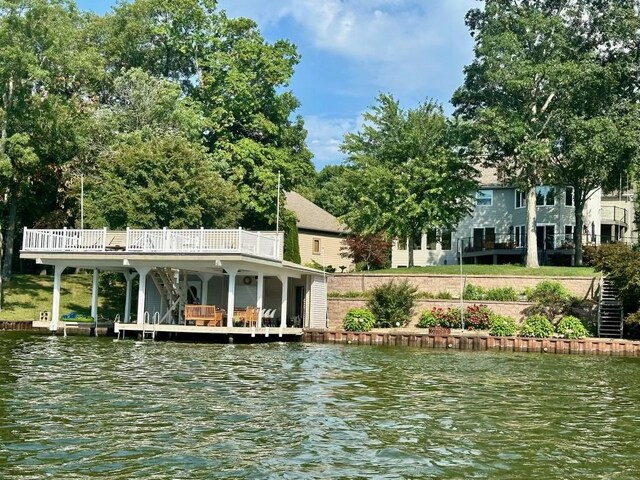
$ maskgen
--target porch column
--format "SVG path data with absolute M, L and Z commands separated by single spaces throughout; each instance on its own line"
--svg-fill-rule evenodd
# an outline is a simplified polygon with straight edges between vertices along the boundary
M 201 297 L 201 304 L 204 305 L 208 305 L 208 287 L 209 281 L 212 277 L 214 275 L 210 274 L 204 273 L 199 273 L 198 275 L 202 282 Z
M 126 324 L 130 322 L 131 312 L 131 302 L 133 281 L 138 274 L 137 272 L 123 272 L 124 276 L 126 280 L 126 290 L 125 305 L 124 316 L 123 320 Z
M 96 267 L 93 270 L 92 289 L 91 312 L 91 317 L 97 322 L 98 310 L 98 275 L 99 271 Z
M 138 294 L 137 317 L 136 322 L 139 326 L 144 324 L 145 303 L 146 287 L 147 275 L 151 269 L 148 267 L 141 267 L 136 269 L 140 277 L 139 284 Z
M 185 306 L 187 302 L 188 296 L 188 272 L 184 270 L 179 270 L 178 277 L 179 281 L 182 274 L 182 281 L 180 285 L 180 296 L 178 308 L 179 318 L 179 323 L 183 322 L 184 325 L 186 325 L 186 319 L 184 316 L 184 312 Z
M 65 265 L 55 265 L 54 271 L 54 275 L 53 296 L 51 318 L 50 331 L 57 331 L 60 314 L 60 293 L 61 275 L 66 267 Z
M 282 285 L 281 313 L 281 317 L 280 328 L 286 328 L 287 317 L 288 295 L 288 275 L 279 275 Z
M 236 277 L 238 269 L 236 268 L 225 268 L 228 274 L 229 278 L 228 292 L 227 311 L 227 327 L 233 327 L 233 318 L 235 306 L 235 287 Z
M 261 272 L 258 273 L 257 288 L 257 303 L 258 313 L 257 328 L 261 328 L 262 326 L 263 307 L 264 285 L 264 274 Z

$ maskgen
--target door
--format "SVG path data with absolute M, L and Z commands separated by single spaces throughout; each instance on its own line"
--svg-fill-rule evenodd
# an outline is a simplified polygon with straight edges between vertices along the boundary
M 537 246 L 539 250 L 549 250 L 554 249 L 555 233 L 555 225 L 539 225 L 536 227 L 537 241 Z
M 305 315 L 305 304 L 306 292 L 305 286 L 295 286 L 295 295 L 294 316 L 296 317 L 298 326 L 304 325 Z

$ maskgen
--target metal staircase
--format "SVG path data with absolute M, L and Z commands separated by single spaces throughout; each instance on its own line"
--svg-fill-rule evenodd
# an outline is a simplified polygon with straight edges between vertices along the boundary
M 156 287 L 162 296 L 168 307 L 164 316 L 159 321 L 159 323 L 170 323 L 173 313 L 181 302 L 186 299 L 186 294 L 180 286 L 177 271 L 169 268 L 156 268 L 151 270 L 150 275 Z
M 619 290 L 614 286 L 612 282 L 602 277 L 600 283 L 600 297 L 598 305 L 598 336 L 609 338 L 622 338 L 623 330 L 623 308 L 621 300 L 619 298 Z

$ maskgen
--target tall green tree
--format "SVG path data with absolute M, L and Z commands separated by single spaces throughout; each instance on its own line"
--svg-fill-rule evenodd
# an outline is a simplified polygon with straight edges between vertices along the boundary
M 353 207 L 342 218 L 353 231 L 363 234 L 382 233 L 389 238 L 409 239 L 409 267 L 413 266 L 413 239 L 428 228 L 453 228 L 462 217 L 471 211 L 471 195 L 477 186 L 475 179 L 477 172 L 467 161 L 456 154 L 450 126 L 440 106 L 432 102 L 423 103 L 416 108 L 404 111 L 391 95 L 383 94 L 377 98 L 378 103 L 364 115 L 365 123 L 362 132 L 347 134 L 341 148 L 348 155 L 347 164 L 350 168 L 350 181 L 346 196 Z
M 583 205 L 596 188 L 606 185 L 609 172 L 620 167 L 620 152 L 590 157 L 585 163 L 584 147 L 575 141 L 594 127 L 618 122 L 621 110 L 615 106 L 636 94 L 632 84 L 633 58 L 637 58 L 637 21 L 636 2 L 632 0 L 579 1 L 541 0 L 523 2 L 518 0 L 487 0 L 484 9 L 472 9 L 465 19 L 475 40 L 475 60 L 465 68 L 464 84 L 454 93 L 453 101 L 458 117 L 468 121 L 473 134 L 467 150 L 469 156 L 481 160 L 484 165 L 496 167 L 501 180 L 527 192 L 527 266 L 538 266 L 536 230 L 536 185 L 547 184 L 574 186 L 576 194 L 576 226 L 582 224 Z M 580 228 L 575 228 L 576 244 L 581 253 Z M 617 140 L 599 137 L 598 143 L 616 144 Z
M 94 48 L 84 44 L 81 33 L 88 20 L 78 12 L 73 3 L 61 0 L 5 0 L 0 2 L 0 54 L 3 60 L 0 64 L 0 97 L 2 101 L 0 108 L 0 186 L 4 191 L 4 253 L 2 276 L 8 279 L 12 270 L 16 228 L 19 222 L 20 208 L 33 218 L 34 213 L 44 215 L 43 206 L 54 207 L 58 185 L 64 165 L 77 153 L 77 133 L 86 115 L 88 93 L 96 80 L 101 61 Z M 34 194 L 46 192 L 45 202 Z

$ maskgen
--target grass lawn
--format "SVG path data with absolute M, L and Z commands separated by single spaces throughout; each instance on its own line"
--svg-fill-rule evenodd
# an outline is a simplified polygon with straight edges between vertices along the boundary
M 462 266 L 463 275 L 494 275 L 501 276 L 505 275 L 526 276 L 534 276 L 579 277 L 581 276 L 592 277 L 598 274 L 590 267 L 558 267 L 546 266 L 538 268 L 528 268 L 518 265 L 476 265 L 471 264 Z M 375 274 L 441 274 L 460 275 L 460 265 L 440 265 L 436 266 L 431 266 L 415 267 L 411 269 L 405 268 L 380 270 L 369 272 Z
M 10 282 L 4 283 L 4 296 L 3 307 L 0 313 L 0 320 L 38 320 L 40 311 L 52 311 L 53 275 L 14 275 Z M 61 296 L 60 315 L 66 314 L 71 311 L 84 315 L 90 316 L 92 276 L 90 272 L 85 274 L 77 274 L 63 275 L 61 283 Z M 99 296 L 99 314 L 111 318 L 117 313 L 123 314 L 117 308 L 116 295 L 105 293 Z M 125 308 L 123 301 L 121 309 Z

